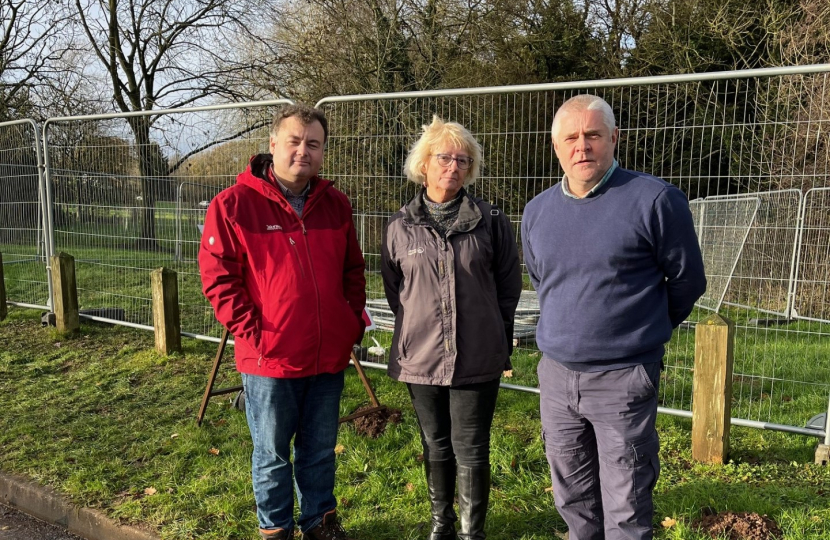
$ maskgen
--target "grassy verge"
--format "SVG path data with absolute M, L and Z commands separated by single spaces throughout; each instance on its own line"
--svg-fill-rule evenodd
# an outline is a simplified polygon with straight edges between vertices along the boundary
M 228 399 L 214 398 L 201 429 L 193 422 L 214 350 L 213 344 L 186 339 L 184 353 L 166 358 L 153 353 L 153 335 L 124 328 L 84 325 L 80 334 L 70 338 L 40 327 L 37 312 L 14 308 L 0 327 L 0 469 L 25 475 L 60 490 L 78 504 L 96 507 L 125 522 L 146 524 L 167 539 L 252 539 L 256 525 L 249 476 L 250 439 L 243 415 L 230 407 Z M 733 427 L 733 462 L 720 467 L 697 464 L 690 459 L 690 423 L 684 419 L 660 417 L 663 471 L 656 492 L 656 538 L 693 540 L 705 537 L 688 526 L 703 508 L 764 513 L 779 523 L 787 540 L 830 538 L 830 470 L 811 464 L 816 439 Z M 404 388 L 376 370 L 369 373 L 381 402 L 403 410 L 403 421 L 374 441 L 358 436 L 350 425 L 341 426 L 336 495 L 347 527 L 358 539 L 425 539 L 428 511 L 417 427 Z M 565 528 L 553 506 L 548 469 L 539 435 L 538 399 L 532 395 L 502 390 L 494 423 L 492 447 L 493 487 L 488 524 L 488 539 L 552 539 Z M 341 411 L 344 415 L 367 402 L 366 394 L 350 368 Z M 239 383 L 227 360 L 220 386 Z M 666 515 L 678 522 L 666 529 L 659 524 Z

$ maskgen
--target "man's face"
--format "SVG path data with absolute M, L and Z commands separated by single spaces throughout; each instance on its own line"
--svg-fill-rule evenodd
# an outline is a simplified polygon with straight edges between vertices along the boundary
M 578 191 L 591 188 L 599 182 L 613 163 L 615 147 L 618 135 L 618 129 L 610 130 L 603 121 L 601 112 L 595 110 L 567 111 L 559 120 L 558 132 L 553 139 L 554 148 L 558 159 L 568 179 L 570 189 Z
M 269 147 L 273 160 L 274 172 L 278 179 L 288 183 L 303 185 L 319 172 L 323 160 L 324 148 L 324 131 L 322 126 L 317 120 L 306 126 L 296 117 L 290 117 L 283 120 L 276 135 L 271 134 Z

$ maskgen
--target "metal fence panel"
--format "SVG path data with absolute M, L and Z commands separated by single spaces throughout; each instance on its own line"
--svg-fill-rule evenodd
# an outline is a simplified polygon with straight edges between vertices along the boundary
M 760 203 L 758 196 L 721 200 L 697 199 L 690 203 L 696 231 L 700 245 L 708 282 L 706 291 L 696 304 L 701 307 L 715 311 L 720 309 L 735 272 L 735 268 L 742 253 L 751 227 L 755 220 Z
M 586 92 L 598 94 L 612 105 L 621 128 L 617 156 L 621 166 L 654 174 L 681 188 L 690 199 L 714 199 L 706 213 L 722 222 L 719 232 L 704 229 L 704 244 L 721 242 L 719 269 L 712 268 L 712 305 L 737 322 L 735 382 L 736 413 L 743 418 L 797 425 L 805 419 L 791 418 L 790 405 L 795 399 L 818 412 L 826 409 L 830 372 L 806 368 L 794 355 L 781 352 L 788 340 L 798 341 L 804 330 L 796 326 L 772 329 L 754 324 L 759 312 L 785 313 L 795 248 L 794 235 L 798 202 L 786 190 L 802 191 L 825 183 L 828 176 L 828 142 L 821 138 L 830 123 L 830 112 L 824 104 L 830 66 L 800 68 L 497 88 L 489 88 L 325 98 L 318 105 L 328 114 L 331 131 L 324 172 L 351 198 L 357 216 L 373 216 L 363 227 L 361 241 L 367 256 L 367 290 L 373 312 L 389 323 L 379 272 L 379 250 L 383 220 L 417 192 L 418 186 L 406 181 L 402 171 L 407 151 L 434 114 L 468 127 L 485 150 L 482 175 L 470 191 L 493 202 L 519 222 L 525 202 L 557 182 L 562 174 L 550 143 L 549 127 L 555 110 L 567 97 Z M 694 353 L 694 326 L 707 312 L 696 310 L 668 344 L 660 404 L 673 409 L 690 410 Z M 529 389 L 536 387 L 535 366 L 540 356 L 530 333 L 515 336 L 514 382 Z M 532 328 L 539 309 L 527 278 L 521 316 Z M 388 348 L 390 341 L 387 331 L 379 330 L 369 336 Z M 751 198 L 753 202 L 714 202 L 723 195 Z M 830 327 L 811 328 L 814 335 L 830 335 Z M 773 191 L 784 192 L 776 196 L 759 194 Z
M 216 192 L 233 184 L 238 173 L 245 169 L 249 156 L 267 150 L 269 127 L 276 108 L 291 101 L 275 101 L 139 113 L 51 119 L 44 125 L 48 178 L 54 217 L 54 247 L 75 256 L 79 303 L 83 313 L 122 324 L 152 329 L 152 306 L 149 271 L 162 266 L 177 270 L 183 333 L 217 337 L 221 329 L 203 295 L 195 255 L 198 232 L 195 226 L 203 209 L 191 208 L 191 197 L 207 203 Z
M 794 292 L 795 312 L 800 319 L 830 323 L 830 187 L 810 189 L 804 196 L 803 222 Z
M 42 189 L 40 143 L 38 126 L 32 119 L 0 123 L 0 251 L 3 255 L 3 261 L 8 303 L 46 309 L 51 305 L 47 264 L 49 251 L 44 233 L 44 210 Z
M 791 294 L 796 262 L 799 222 L 803 195 L 798 188 L 774 191 L 710 197 L 705 202 L 735 200 L 750 197 L 758 198 L 760 206 L 751 227 L 743 250 L 739 258 L 731 284 L 725 299 L 726 303 L 743 308 L 785 317 L 791 316 L 792 300 Z

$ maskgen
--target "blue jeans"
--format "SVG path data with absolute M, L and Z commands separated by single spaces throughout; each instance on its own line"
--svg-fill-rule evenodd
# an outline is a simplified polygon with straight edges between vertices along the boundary
M 333 493 L 335 474 L 335 452 L 339 415 L 339 404 L 344 384 L 344 372 L 292 379 L 281 379 L 241 374 L 246 397 L 246 415 L 253 442 L 252 465 L 252 477 L 259 527 L 266 529 L 282 528 L 291 530 L 294 526 L 293 507 L 295 485 L 300 509 L 299 526 L 305 532 L 321 522 L 324 514 L 337 506 Z M 294 437 L 293 464 L 290 450 Z

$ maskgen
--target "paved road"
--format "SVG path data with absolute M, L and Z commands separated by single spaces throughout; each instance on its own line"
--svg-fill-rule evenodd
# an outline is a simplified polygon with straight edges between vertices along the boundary
M 84 540 L 79 537 L 68 533 L 65 529 L 49 524 L 22 513 L 10 507 L 0 504 L 0 540 Z

